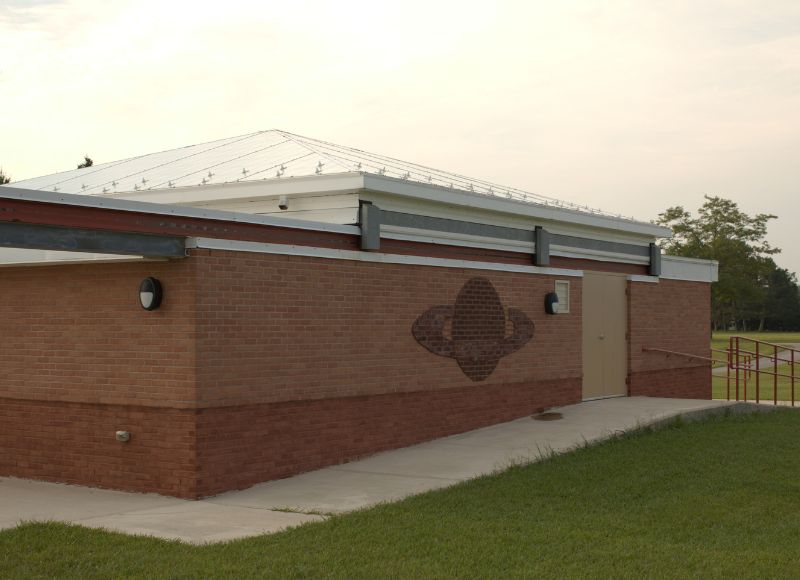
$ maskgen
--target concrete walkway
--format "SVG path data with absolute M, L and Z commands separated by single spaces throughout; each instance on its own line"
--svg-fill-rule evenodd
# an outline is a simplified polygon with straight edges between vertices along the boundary
M 562 413 L 564 418 L 553 421 L 538 421 L 528 417 L 402 449 L 381 453 L 365 459 L 255 486 L 246 490 L 226 493 L 200 501 L 190 501 L 151 494 L 140 494 L 0 477 L 0 529 L 13 527 L 22 521 L 56 520 L 129 533 L 150 535 L 194 543 L 216 542 L 273 532 L 308 522 L 321 521 L 328 514 L 341 513 L 447 486 L 505 468 L 515 463 L 531 461 L 551 452 L 563 452 L 588 442 L 598 441 L 623 431 L 668 420 L 676 416 L 695 417 L 722 411 L 726 407 L 742 410 L 756 409 L 756 405 L 719 401 L 634 397 L 591 401 L 554 410 Z

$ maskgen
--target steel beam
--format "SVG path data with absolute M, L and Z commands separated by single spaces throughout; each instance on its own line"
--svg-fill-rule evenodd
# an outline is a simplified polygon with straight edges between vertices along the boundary
M 0 222 L 0 247 L 94 253 L 169 258 L 186 257 L 185 237 L 155 235 L 74 228 L 7 222 Z
M 656 243 L 651 243 L 649 248 L 650 262 L 648 270 L 648 274 L 651 276 L 661 276 L 662 270 L 662 257 L 660 248 Z
M 550 248 L 551 234 L 541 226 L 536 226 L 534 232 L 535 246 L 534 265 L 539 266 L 548 266 L 550 263 Z
M 451 233 L 462 234 L 517 241 L 533 242 L 533 236 L 532 232 L 525 230 L 465 221 L 388 211 L 382 211 L 382 222 L 387 225 Z
M 380 240 L 381 210 L 376 206 L 367 202 L 362 202 L 360 209 L 360 216 L 361 238 L 360 246 L 362 250 L 380 250 Z

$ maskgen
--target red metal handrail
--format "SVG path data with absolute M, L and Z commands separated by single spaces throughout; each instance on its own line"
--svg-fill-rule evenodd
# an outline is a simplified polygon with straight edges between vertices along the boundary
M 771 376 L 773 391 L 772 403 L 778 405 L 778 377 L 789 379 L 791 406 L 795 406 L 796 396 L 796 383 L 800 378 L 800 372 L 797 372 L 796 365 L 800 364 L 800 350 L 784 345 L 741 336 L 732 336 L 729 340 L 729 346 L 727 350 L 711 349 L 712 358 L 686 353 L 657 348 L 642 348 L 643 352 L 663 353 L 667 356 L 677 356 L 714 363 L 726 364 L 726 399 L 731 400 L 732 381 L 735 387 L 735 401 L 748 400 L 748 382 L 755 378 L 755 403 L 761 403 L 761 374 Z M 779 363 L 787 363 L 789 367 L 789 374 L 778 372 Z M 762 359 L 769 359 L 772 370 L 761 369 Z M 742 349 L 741 345 L 742 341 L 755 344 L 754 350 Z M 772 354 L 762 355 L 761 345 L 766 345 L 772 348 Z M 726 360 L 720 360 L 712 357 L 716 353 L 725 355 Z M 788 354 L 788 358 L 779 357 L 779 349 Z
M 702 360 L 709 362 L 722 362 L 716 360 L 712 358 L 695 355 L 687 353 L 680 352 L 657 348 L 651 348 L 643 347 L 643 352 L 658 352 L 664 354 L 668 357 L 672 355 L 687 358 Z M 718 352 L 724 352 L 723 350 Z
M 745 371 L 744 394 L 744 401 L 748 400 L 747 394 L 746 377 L 755 372 L 756 390 L 755 399 L 757 403 L 761 402 L 761 374 L 772 376 L 773 404 L 778 405 L 778 377 L 789 378 L 791 406 L 795 406 L 796 382 L 800 377 L 796 371 L 795 365 L 799 362 L 796 355 L 800 350 L 784 345 L 741 336 L 732 336 L 729 340 L 729 350 L 731 354 L 731 363 L 728 368 L 729 378 L 732 369 L 736 371 L 737 399 L 738 400 L 739 373 L 741 369 Z M 741 364 L 741 355 L 755 356 L 755 369 L 752 368 L 752 360 L 745 367 Z M 771 361 L 771 367 L 774 371 L 765 370 L 761 368 L 762 358 Z M 789 374 L 778 372 L 779 363 L 788 363 L 789 369 Z M 741 348 L 742 341 L 756 345 L 754 351 L 747 350 Z M 773 353 L 762 356 L 761 351 L 762 344 L 771 347 Z M 779 358 L 779 349 L 789 353 L 789 358 Z M 727 396 L 730 400 L 730 392 Z

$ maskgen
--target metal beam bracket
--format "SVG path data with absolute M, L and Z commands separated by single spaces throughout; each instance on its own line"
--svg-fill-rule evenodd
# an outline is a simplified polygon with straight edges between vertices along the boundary
M 550 263 L 550 245 L 551 237 L 549 232 L 540 226 L 536 226 L 534 233 L 535 252 L 534 257 L 534 266 L 548 266 Z
M 651 243 L 649 247 L 650 251 L 650 262 L 648 270 L 648 275 L 657 277 L 661 276 L 662 270 L 662 260 L 661 249 L 656 243 Z
M 361 250 L 374 251 L 380 249 L 380 239 L 381 209 L 369 202 L 362 201 L 360 207 Z

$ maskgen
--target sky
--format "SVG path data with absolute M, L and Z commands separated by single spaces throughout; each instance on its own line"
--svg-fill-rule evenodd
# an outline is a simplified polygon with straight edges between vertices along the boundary
M 795 0 L 499 1 L 406 0 L 395 2 L 285 0 L 202 2 L 135 0 L 0 0 L 0 166 L 14 181 L 74 168 L 86 153 L 99 163 L 274 127 L 646 220 L 677 204 L 696 211 L 707 194 L 735 200 L 745 212 L 776 214 L 767 239 L 784 251 L 775 258 L 779 265 L 800 274 L 800 3 Z

